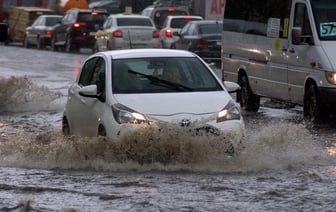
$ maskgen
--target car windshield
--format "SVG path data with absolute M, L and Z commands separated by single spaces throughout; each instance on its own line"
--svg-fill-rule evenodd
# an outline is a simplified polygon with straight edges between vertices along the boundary
M 50 17 L 46 19 L 46 26 L 53 26 L 60 22 L 62 18 L 63 17 Z
M 180 58 L 169 57 L 167 58 L 146 58 L 124 59 L 117 59 L 113 60 L 112 69 L 112 85 L 113 93 L 156 93 L 179 92 L 189 92 L 212 91 L 224 90 L 222 88 L 210 70 L 197 58 L 186 57 Z
M 323 0 L 325 1 L 317 0 L 311 0 L 311 3 L 313 11 L 315 18 L 316 27 L 318 34 L 319 38 L 322 40 L 336 40 L 336 1 L 334 0 Z
M 158 10 L 155 12 L 153 20 L 155 24 L 158 28 L 161 28 L 167 16 L 172 15 L 170 16 L 176 15 L 174 16 L 181 15 L 187 15 L 187 12 L 182 10 L 171 10 L 165 9 L 167 10 Z
M 171 22 L 171 28 L 179 28 L 179 29 L 183 28 L 186 24 L 187 23 L 190 21 L 196 20 L 200 20 L 201 19 L 193 18 L 174 18 Z
M 153 25 L 151 21 L 149 19 L 145 18 L 118 18 L 117 21 L 117 25 L 120 26 L 146 26 L 153 27 Z
M 80 13 L 78 16 L 78 20 L 79 22 L 83 22 L 97 24 L 102 25 L 106 19 L 107 15 L 102 13 Z

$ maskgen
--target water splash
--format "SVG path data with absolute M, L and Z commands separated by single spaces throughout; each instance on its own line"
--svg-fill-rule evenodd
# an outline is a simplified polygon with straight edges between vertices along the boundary
M 48 131 L 29 138 L 25 137 L 18 137 L 0 143 L 0 160 L 2 165 L 36 168 L 59 169 L 82 169 L 116 171 L 128 171 L 132 170 L 143 171 L 157 170 L 162 171 L 181 171 L 220 172 L 243 172 L 258 171 L 266 169 L 281 169 L 298 164 L 311 163 L 317 160 L 322 160 L 329 157 L 326 150 L 319 144 L 315 142 L 313 137 L 303 125 L 284 123 L 275 123 L 261 129 L 257 132 L 250 132 L 242 148 L 234 157 L 229 157 L 227 153 L 228 145 L 224 138 L 208 136 L 204 137 L 195 137 L 174 127 L 167 128 L 162 132 L 155 132 L 152 128 L 130 134 L 122 140 L 114 141 L 105 137 L 93 138 L 83 138 L 74 136 L 67 138 L 62 136 L 60 131 Z
M 49 111 L 60 110 L 63 106 L 65 104 L 59 101 L 62 95 L 61 93 L 57 92 L 51 92 L 48 88 L 44 87 L 40 87 L 35 84 L 32 80 L 25 76 L 17 77 L 12 76 L 8 78 L 0 78 L 0 91 L 1 89 L 0 98 L 0 112 L 23 112 L 28 111 L 32 112 L 37 111 Z

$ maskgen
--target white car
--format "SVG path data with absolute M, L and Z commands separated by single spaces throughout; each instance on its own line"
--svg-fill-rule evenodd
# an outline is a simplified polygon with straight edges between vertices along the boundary
M 175 33 L 179 33 L 184 26 L 190 21 L 204 20 L 201 16 L 167 16 L 163 25 L 163 27 L 160 31 L 160 37 L 161 47 L 164 48 L 171 48 L 173 42 L 177 41 L 179 37 L 173 34 Z
M 219 135 L 231 136 L 235 146 L 239 144 L 244 136 L 245 132 L 244 122 L 240 112 L 239 104 L 233 100 L 229 92 L 239 90 L 239 85 L 233 82 L 222 82 L 207 64 L 195 54 L 184 50 L 162 49 L 131 49 L 129 50 L 115 50 L 95 53 L 86 60 L 76 80 L 69 89 L 67 102 L 65 107 L 62 124 L 62 130 L 65 135 L 73 134 L 86 137 L 105 136 L 115 139 L 120 138 L 135 130 L 150 126 L 158 127 L 171 124 L 177 126 L 188 128 L 194 132 L 207 133 Z M 176 78 L 177 72 L 180 77 Z
M 100 51 L 121 49 L 140 48 L 160 48 L 159 33 L 160 33 L 156 28 L 153 21 L 149 17 L 141 15 L 121 14 L 115 14 L 108 17 L 103 25 L 102 29 L 96 32 L 95 37 L 95 52 Z

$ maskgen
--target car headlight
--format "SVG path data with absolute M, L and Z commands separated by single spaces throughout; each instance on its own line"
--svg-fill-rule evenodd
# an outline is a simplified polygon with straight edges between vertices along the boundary
M 336 83 L 336 73 L 334 72 L 326 72 L 326 78 L 328 82 L 335 85 Z
M 116 104 L 112 106 L 112 109 L 115 120 L 120 124 L 124 124 L 128 123 L 135 124 L 149 123 L 147 119 L 144 115 L 129 108 L 123 105 L 119 104 Z
M 230 101 L 226 106 L 225 108 L 218 112 L 217 117 L 217 123 L 229 120 L 240 120 L 241 116 L 240 110 L 238 106 L 231 100 Z

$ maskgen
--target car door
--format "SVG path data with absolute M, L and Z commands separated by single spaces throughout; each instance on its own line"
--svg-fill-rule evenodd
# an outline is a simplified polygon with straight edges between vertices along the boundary
M 186 26 L 182 28 L 180 34 L 179 32 L 179 37 L 177 41 L 175 43 L 175 47 L 176 49 L 180 49 L 187 50 L 188 49 L 187 44 L 191 35 L 192 32 L 194 31 L 195 27 L 190 21 L 189 23 L 185 25 Z
M 302 39 L 299 43 L 293 42 L 292 34 L 289 35 L 289 43 L 287 55 L 288 55 L 288 85 L 289 97 L 291 102 L 298 103 L 302 104 L 304 95 L 304 86 L 306 77 L 314 71 L 315 71 L 312 64 L 312 61 L 316 61 L 317 53 L 319 47 L 314 44 L 314 39 L 312 31 L 312 27 L 311 23 L 313 22 L 312 15 L 308 13 L 307 5 L 301 1 L 296 0 L 293 4 L 292 13 L 293 17 L 293 21 L 291 29 L 296 28 L 302 28 Z
M 79 134 L 83 136 L 97 136 L 99 121 L 100 113 L 102 108 L 105 101 L 105 78 L 106 76 L 105 71 L 106 67 L 104 59 L 101 57 L 94 57 L 85 62 L 77 83 L 69 90 L 69 94 L 70 102 L 68 105 L 68 112 L 71 117 L 69 122 L 72 130 L 74 134 Z M 97 94 L 100 98 L 92 97 L 85 97 L 79 94 L 81 88 L 89 85 L 97 85 Z

